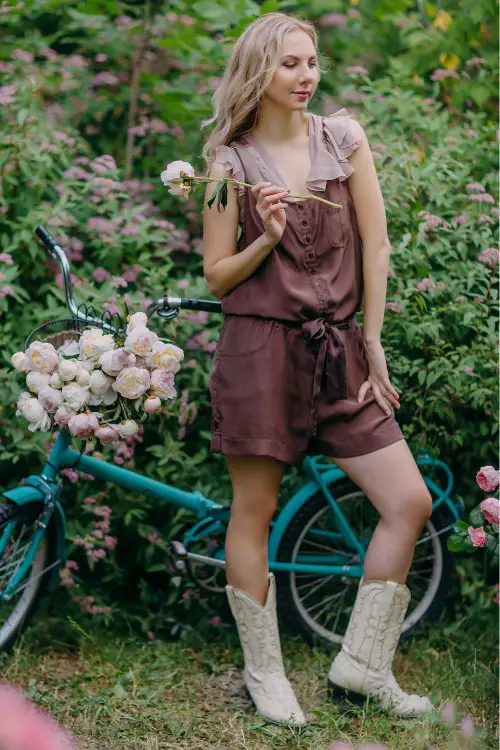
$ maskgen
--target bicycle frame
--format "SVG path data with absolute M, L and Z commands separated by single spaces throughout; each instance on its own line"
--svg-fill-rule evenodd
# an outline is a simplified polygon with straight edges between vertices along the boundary
M 347 475 L 321 456 L 306 458 L 302 465 L 309 480 L 285 505 L 271 525 L 268 549 L 269 570 L 275 572 L 315 573 L 333 575 L 345 575 L 355 578 L 361 578 L 368 540 L 358 540 L 335 498 L 335 483 Z M 219 531 L 224 531 L 230 518 L 230 507 L 205 497 L 202 493 L 185 491 L 138 473 L 75 451 L 72 447 L 72 437 L 66 429 L 62 429 L 40 475 L 31 475 L 23 485 L 3 493 L 4 497 L 21 506 L 42 498 L 45 509 L 27 554 L 0 597 L 8 599 L 30 567 L 49 522 L 54 517 L 57 537 L 57 552 L 61 564 L 64 559 L 65 537 L 64 513 L 58 499 L 60 490 L 58 475 L 62 468 L 76 468 L 104 482 L 109 482 L 135 493 L 148 495 L 158 501 L 187 509 L 200 521 L 186 533 L 183 542 L 186 547 L 198 539 Z M 360 559 L 358 564 L 342 564 L 341 556 L 329 555 L 307 556 L 307 561 L 283 562 L 277 560 L 281 540 L 292 519 L 304 504 L 318 492 L 322 492 L 330 507 L 338 530 L 334 532 L 310 531 L 311 536 L 333 541 L 340 538 L 352 548 L 354 557 Z M 422 453 L 417 459 L 417 464 L 424 466 L 430 464 L 443 470 L 448 481 L 444 491 L 429 475 L 422 476 L 434 499 L 433 512 L 442 506 L 450 512 L 451 525 L 459 520 L 463 511 L 463 501 L 458 497 L 452 498 L 453 474 L 445 463 Z M 6 527 L 0 539 L 0 558 L 12 531 L 13 523 Z M 216 565 L 224 567 L 223 549 L 219 549 L 212 561 Z M 54 586 L 58 580 L 57 567 L 52 576 Z
M 321 456 L 305 458 L 303 465 L 308 481 L 287 503 L 271 524 L 268 548 L 269 571 L 344 575 L 360 578 L 363 573 L 363 564 L 369 539 L 361 540 L 357 538 L 334 496 L 335 483 L 347 475 Z M 76 468 L 104 482 L 109 482 L 135 493 L 144 493 L 158 501 L 187 509 L 201 520 L 186 533 L 183 542 L 185 547 L 210 533 L 224 531 L 230 518 L 230 507 L 205 497 L 202 493 L 185 491 L 135 472 L 75 451 L 72 447 L 72 438 L 67 429 L 62 428 L 41 474 L 29 476 L 21 486 L 3 493 L 4 497 L 20 506 L 43 500 L 44 509 L 27 553 L 13 574 L 7 587 L 0 595 L 0 600 L 9 598 L 31 566 L 49 522 L 55 523 L 56 543 L 56 562 L 49 566 L 53 571 L 50 582 L 53 587 L 58 583 L 58 570 L 65 557 L 65 514 L 59 502 L 60 485 L 58 475 L 62 468 Z M 353 557 L 360 559 L 358 564 L 342 564 L 342 556 L 329 555 L 300 558 L 295 562 L 277 561 L 282 538 L 292 519 L 304 504 L 320 491 L 330 506 L 337 528 L 337 532 L 311 531 L 311 537 L 332 540 L 340 539 L 353 549 Z M 452 523 L 437 533 L 443 533 L 462 517 L 465 505 L 460 497 L 452 498 L 453 476 L 448 466 L 443 462 L 424 453 L 416 459 L 417 465 L 443 469 L 447 479 L 446 489 L 442 490 L 432 477 L 423 474 L 423 478 L 434 499 L 433 513 L 439 508 L 447 508 Z M 67 304 L 74 317 L 89 322 L 103 323 L 79 310 L 73 297 L 69 262 L 65 253 L 41 225 L 36 231 L 51 256 L 59 261 L 63 276 Z M 156 313 L 166 320 L 174 318 L 181 308 L 214 312 L 221 312 L 220 302 L 205 300 L 175 298 L 166 296 L 150 304 L 147 310 L 148 317 Z M 0 537 L 0 560 L 15 526 L 15 521 L 7 525 Z M 219 548 L 214 557 L 192 556 L 220 567 L 225 567 L 223 550 Z

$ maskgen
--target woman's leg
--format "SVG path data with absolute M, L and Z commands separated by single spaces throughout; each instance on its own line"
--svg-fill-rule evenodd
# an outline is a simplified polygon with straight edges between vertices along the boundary
M 338 466 L 363 490 L 380 514 L 380 519 L 368 548 L 362 579 L 340 652 L 334 660 L 329 671 L 328 682 L 336 699 L 362 700 L 364 696 L 372 695 L 388 710 L 400 716 L 416 716 L 433 710 L 432 704 L 427 697 L 406 694 L 399 686 L 392 672 L 392 664 L 410 599 L 411 593 L 405 584 L 414 554 L 416 542 L 432 510 L 432 499 L 405 439 L 381 449 L 359 457 L 333 459 Z
M 268 572 L 268 550 L 269 526 L 276 509 L 279 488 L 286 465 L 270 457 L 245 456 L 241 457 L 226 457 L 233 485 L 233 501 L 226 543 L 226 573 L 228 582 L 226 590 L 231 610 L 236 621 L 245 661 L 243 679 L 259 713 L 267 720 L 294 726 L 304 726 L 306 719 L 285 673 L 281 650 L 276 608 L 276 592 L 274 575 Z
M 333 458 L 334 463 L 359 487 L 363 490 L 380 515 L 380 519 L 368 548 L 364 568 L 364 580 L 389 580 L 405 584 L 415 551 L 415 545 L 425 524 L 432 512 L 432 498 L 423 480 L 418 467 L 405 440 L 401 440 L 384 448 L 362 456 L 347 458 Z
M 265 456 L 226 456 L 233 489 L 233 498 L 230 521 L 228 526 L 225 549 L 227 582 L 231 585 L 247 591 L 263 606 L 266 599 L 268 587 L 268 551 L 269 525 L 275 513 L 280 485 L 286 468 L 285 464 L 273 458 Z

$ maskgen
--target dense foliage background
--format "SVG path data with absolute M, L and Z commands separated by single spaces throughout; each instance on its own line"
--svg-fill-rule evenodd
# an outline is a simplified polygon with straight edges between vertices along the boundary
M 59 269 L 34 238 L 34 227 L 43 223 L 68 253 L 78 300 L 118 312 L 124 299 L 136 311 L 164 293 L 210 298 L 202 273 L 202 187 L 185 202 L 168 194 L 158 177 L 169 161 L 182 158 L 203 171 L 201 121 L 211 116 L 211 98 L 235 38 L 259 14 L 281 9 L 314 20 L 320 33 L 323 76 L 311 110 L 325 115 L 345 106 L 365 127 L 375 157 L 386 206 L 392 251 L 383 339 L 392 381 L 402 394 L 398 420 L 414 453 L 425 451 L 446 460 L 455 472 L 458 490 L 471 509 L 483 498 L 474 477 L 482 465 L 497 465 L 498 411 L 497 309 L 498 301 L 498 231 L 497 15 L 494 0 L 464 0 L 435 3 L 407 0 L 307 0 L 295 2 L 236 0 L 156 3 L 91 0 L 77 4 L 47 0 L 13 3 L 3 0 L 0 7 L 3 42 L 0 57 L 0 485 L 7 488 L 41 467 L 49 436 L 30 434 L 14 412 L 23 380 L 11 371 L 10 358 L 33 327 L 65 312 Z M 88 477 L 68 470 L 64 500 L 69 520 L 68 535 L 72 563 L 59 596 L 74 610 L 139 624 L 143 632 L 177 632 L 180 623 L 196 622 L 199 629 L 216 624 L 210 602 L 182 584 L 167 586 L 163 563 L 167 539 L 175 537 L 190 515 L 156 507 L 149 499 L 100 486 Z M 174 337 L 187 355 L 177 379 L 180 399 L 148 427 L 138 440 L 130 440 L 109 453 L 110 460 L 226 502 L 231 496 L 223 458 L 209 454 L 207 378 L 221 320 L 216 316 L 182 313 L 174 323 L 154 322 L 155 330 Z M 289 470 L 281 492 L 285 500 L 301 480 L 300 471 Z M 469 560 L 469 575 L 483 580 Z M 114 540 L 105 544 L 95 530 Z

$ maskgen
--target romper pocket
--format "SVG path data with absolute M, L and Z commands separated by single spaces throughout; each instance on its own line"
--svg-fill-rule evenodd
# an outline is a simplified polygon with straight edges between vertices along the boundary
M 227 358 L 241 357 L 256 353 L 265 347 L 270 337 L 274 321 L 266 319 L 261 319 L 254 317 L 235 316 L 235 317 L 225 317 L 221 332 L 217 352 L 219 357 Z

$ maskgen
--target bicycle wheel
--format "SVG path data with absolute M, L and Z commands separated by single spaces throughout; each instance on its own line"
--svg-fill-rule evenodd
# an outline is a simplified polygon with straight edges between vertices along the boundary
M 43 510 L 43 504 L 38 502 L 19 507 L 11 502 L 5 502 L 0 505 L 0 540 L 2 544 L 0 555 L 0 649 L 8 649 L 12 647 L 33 614 L 40 599 L 47 580 L 47 570 L 50 558 L 50 533 L 45 533 L 41 540 L 31 566 L 7 601 L 2 596 L 14 574 L 18 570 L 28 551 L 37 527 L 37 521 Z
M 358 588 L 359 579 L 335 574 L 301 573 L 278 573 L 276 575 L 278 608 L 281 616 L 292 631 L 301 633 L 311 645 L 330 646 L 341 643 L 347 627 Z M 426 524 L 417 544 L 407 583 L 412 596 L 403 626 L 402 637 L 412 634 L 440 615 L 454 574 L 454 562 L 446 544 L 446 534 L 437 535 L 436 520 L 434 515 Z M 330 506 L 322 493 L 318 493 L 303 506 L 293 518 L 284 534 L 278 553 L 278 561 L 306 563 L 308 556 L 331 554 L 346 564 L 359 565 L 359 555 L 342 539 L 338 540 L 338 529 Z M 353 531 L 366 549 L 379 519 L 379 515 L 364 493 L 351 480 L 343 479 L 334 484 L 333 493 Z M 329 540 L 327 535 L 336 532 L 335 540 Z M 322 533 L 323 538 L 319 541 L 317 532 Z

